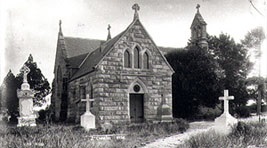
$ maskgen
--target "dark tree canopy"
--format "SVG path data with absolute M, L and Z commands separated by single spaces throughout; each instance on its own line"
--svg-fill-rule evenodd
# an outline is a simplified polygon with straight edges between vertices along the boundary
M 11 121 L 16 121 L 16 117 L 18 114 L 18 106 L 17 89 L 17 82 L 14 75 L 10 70 L 6 77 L 5 78 L 2 85 L 1 86 L 1 92 L 0 97 L 1 105 L 0 110 L 5 111 L 11 116 Z
M 241 44 L 235 43 L 235 41 L 229 35 L 225 34 L 220 34 L 219 37 L 213 36 L 210 37 L 209 42 L 209 48 L 210 52 L 214 57 L 214 59 L 218 62 L 219 66 L 223 69 L 224 73 L 224 77 L 222 79 L 221 83 L 223 83 L 224 89 L 228 89 L 230 94 L 230 95 L 234 95 L 235 99 L 232 101 L 235 105 L 236 106 L 245 105 L 249 96 L 247 91 L 246 90 L 246 80 L 252 66 L 252 64 L 249 60 L 246 47 L 245 49 Z
M 239 107 L 245 105 L 249 97 L 249 94 L 246 87 L 246 82 L 247 76 L 252 65 L 248 59 L 247 50 L 241 44 L 237 44 L 228 34 L 220 34 L 219 37 L 213 36 L 208 37 L 209 49 L 200 48 L 195 44 L 189 42 L 187 49 L 172 52 L 167 54 L 166 58 L 173 68 L 175 72 L 173 75 L 173 113 L 175 117 L 194 118 L 200 106 L 209 107 L 215 107 L 219 102 L 218 97 L 223 95 L 223 90 L 228 88 L 230 95 L 234 96 L 235 98 L 231 105 L 231 109 L 235 110 Z
M 27 76 L 28 82 L 30 85 L 31 89 L 34 89 L 36 92 L 34 100 L 33 100 L 35 105 L 39 105 L 40 106 L 44 101 L 45 103 L 44 97 L 50 92 L 50 88 L 49 83 L 45 77 L 43 75 L 41 71 L 37 66 L 36 62 L 33 61 L 33 58 L 31 54 L 28 59 L 25 63 L 25 64 L 30 70 L 29 74 Z M 16 78 L 16 79 L 18 82 L 17 88 L 20 88 L 23 81 L 23 74 L 21 73 L 19 73 Z
M 175 72 L 173 75 L 173 112 L 175 117 L 192 118 L 198 111 L 199 105 L 203 106 L 214 107 L 219 102 L 218 97 L 214 97 L 219 95 L 219 91 L 221 90 L 221 86 L 219 82 L 221 74 L 217 63 L 214 62 L 213 58 L 207 51 L 196 46 L 192 46 L 188 49 L 182 50 L 172 52 L 166 55 L 166 58 L 173 68 Z

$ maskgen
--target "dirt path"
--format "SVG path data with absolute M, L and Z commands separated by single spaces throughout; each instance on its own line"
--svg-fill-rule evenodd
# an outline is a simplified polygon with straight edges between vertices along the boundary
M 191 136 L 208 130 L 214 125 L 214 122 L 206 122 L 202 121 L 204 122 L 194 122 L 190 123 L 190 127 L 186 132 L 179 134 L 168 137 L 162 138 L 155 141 L 151 143 L 150 143 L 143 147 L 144 148 L 157 148 L 155 147 L 162 148 L 177 148 L 178 145 L 183 144 L 183 142 Z

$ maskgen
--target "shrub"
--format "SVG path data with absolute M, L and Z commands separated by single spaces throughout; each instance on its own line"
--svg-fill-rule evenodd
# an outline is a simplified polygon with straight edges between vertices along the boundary
M 247 106 L 241 106 L 237 108 L 236 109 L 235 111 L 238 116 L 244 118 L 249 117 L 251 112 L 249 107 Z

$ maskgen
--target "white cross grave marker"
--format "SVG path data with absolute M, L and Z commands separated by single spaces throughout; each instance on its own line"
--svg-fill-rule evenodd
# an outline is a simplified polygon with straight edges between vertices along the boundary
M 86 111 L 81 117 L 81 126 L 85 128 L 85 130 L 87 130 L 94 129 L 95 127 L 95 117 L 90 111 L 90 101 L 94 101 L 94 99 L 90 99 L 90 97 L 88 93 L 86 96 L 86 99 L 81 99 L 81 101 L 85 101 L 86 103 Z
M 94 99 L 90 99 L 90 97 L 88 93 L 86 96 L 86 99 L 81 99 L 82 102 L 86 102 L 86 112 L 90 112 L 90 101 L 94 101 Z
M 215 119 L 215 123 L 214 127 L 215 131 L 216 131 L 223 134 L 227 134 L 231 131 L 231 127 L 235 124 L 237 123 L 237 119 L 233 118 L 229 112 L 229 100 L 233 100 L 234 98 L 234 96 L 229 96 L 229 94 L 228 90 L 224 90 L 224 96 L 220 97 L 219 96 L 219 100 L 223 100 L 224 102 L 224 110 L 223 114 Z
M 220 97 L 219 96 L 219 100 L 223 100 L 224 102 L 224 113 L 229 113 L 229 100 L 234 100 L 234 96 L 229 96 L 229 94 L 228 90 L 224 90 L 224 96 Z

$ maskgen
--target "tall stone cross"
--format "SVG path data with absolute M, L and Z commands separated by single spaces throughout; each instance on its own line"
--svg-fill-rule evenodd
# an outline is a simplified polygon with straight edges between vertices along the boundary
M 198 3 L 196 7 L 197 8 L 197 12 L 199 12 L 200 5 Z
M 20 71 L 22 74 L 23 72 L 23 83 L 27 83 L 28 81 L 27 80 L 27 76 L 30 71 L 30 69 L 24 64 Z
M 229 94 L 228 90 L 224 90 L 224 96 L 220 97 L 219 96 L 219 100 L 223 100 L 224 102 L 224 113 L 229 113 L 229 100 L 234 100 L 234 96 L 229 96 Z
M 136 2 L 132 7 L 132 8 L 135 12 L 134 16 L 134 20 L 137 19 L 139 19 L 138 10 L 139 12 L 140 8 L 138 4 Z
M 90 97 L 88 93 L 86 96 L 86 99 L 81 99 L 81 101 L 86 102 L 86 112 L 90 112 L 90 101 L 94 101 L 94 99 L 90 99 Z

